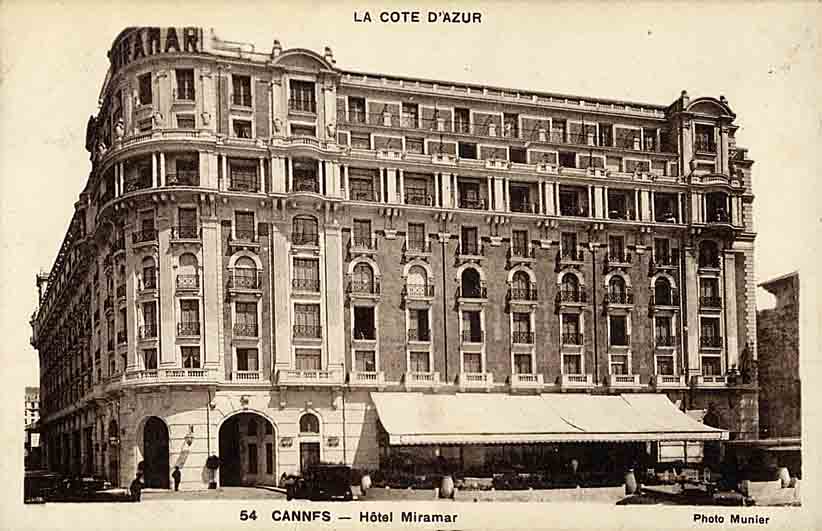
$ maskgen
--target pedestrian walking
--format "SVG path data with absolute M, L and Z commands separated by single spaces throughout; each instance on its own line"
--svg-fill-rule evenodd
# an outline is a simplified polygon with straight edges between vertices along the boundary
M 130 491 L 133 501 L 140 502 L 141 498 L 141 492 L 143 487 L 142 478 L 142 473 L 138 471 L 136 475 L 134 480 L 130 483 Z
M 178 491 L 179 490 L 179 486 L 181 479 L 181 472 L 179 466 L 175 466 L 173 471 L 172 473 L 172 477 L 174 481 L 174 491 Z

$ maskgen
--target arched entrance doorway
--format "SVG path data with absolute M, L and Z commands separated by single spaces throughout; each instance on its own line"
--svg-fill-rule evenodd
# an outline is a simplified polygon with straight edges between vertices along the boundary
M 276 450 L 274 428 L 271 422 L 260 414 L 246 412 L 232 416 L 223 423 L 219 432 L 220 486 L 247 486 L 259 484 L 277 485 Z
M 169 437 L 168 430 L 164 422 L 157 417 L 149 417 L 143 430 L 144 436 L 143 456 L 144 460 L 144 477 L 145 487 L 169 489 Z

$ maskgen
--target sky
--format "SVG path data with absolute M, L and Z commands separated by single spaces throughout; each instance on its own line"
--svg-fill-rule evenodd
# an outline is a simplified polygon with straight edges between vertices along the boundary
M 38 302 L 34 274 L 51 267 L 91 165 L 84 147 L 86 121 L 97 111 L 97 100 L 108 65 L 107 49 L 122 28 L 137 25 L 214 27 L 222 39 L 253 43 L 267 53 L 276 37 L 285 48 L 302 47 L 319 51 L 331 45 L 338 65 L 345 69 L 495 85 L 668 105 L 686 88 L 691 97 L 725 95 L 738 117 L 737 145 L 748 148 L 754 163 L 756 274 L 759 282 L 800 268 L 808 279 L 819 242 L 820 207 L 814 204 L 816 175 L 821 175 L 820 62 L 820 3 L 744 4 L 622 3 L 453 3 L 481 14 L 480 24 L 355 23 L 367 10 L 375 20 L 381 11 L 419 10 L 424 21 L 428 11 L 443 10 L 443 4 L 310 2 L 290 5 L 274 2 L 183 2 L 58 2 L 7 0 L 0 2 L 0 270 L 0 343 L 7 373 L 22 385 L 37 384 L 37 355 L 29 344 L 29 319 Z M 767 306 L 769 297 L 759 296 L 759 302 Z

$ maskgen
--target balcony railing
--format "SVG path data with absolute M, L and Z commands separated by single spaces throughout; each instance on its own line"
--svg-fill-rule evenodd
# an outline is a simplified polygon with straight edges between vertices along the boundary
M 460 372 L 458 376 L 458 383 L 459 387 L 464 389 L 471 388 L 487 388 L 493 386 L 493 373 L 487 372 Z
M 356 281 L 352 280 L 349 284 L 349 292 L 357 294 L 367 294 L 378 295 L 381 291 L 379 278 L 372 281 Z
M 234 191 L 255 192 L 259 190 L 259 185 L 256 172 L 245 172 L 231 171 L 229 190 Z
M 627 264 L 632 262 L 632 254 L 624 251 L 625 250 L 618 250 L 612 249 L 606 256 L 606 261 L 609 263 Z
M 174 240 L 199 240 L 201 236 L 199 227 L 195 225 L 182 225 L 178 226 L 172 227 L 171 238 Z
M 608 291 L 605 295 L 605 304 L 634 304 L 634 297 L 631 289 L 626 287 L 625 291 Z
M 512 245 L 509 249 L 509 258 L 528 258 L 532 259 L 535 258 L 535 248 L 527 244 L 522 245 L 516 244 L 518 245 Z
M 350 200 L 357 201 L 364 201 L 373 202 L 378 200 L 375 192 L 373 189 L 363 188 L 353 188 L 353 186 L 350 190 L 349 195 Z
M 484 340 L 484 330 L 462 330 L 462 342 L 467 343 L 482 343 Z
M 291 237 L 293 245 L 306 246 L 318 246 L 319 238 L 318 233 L 292 232 Z
M 228 285 L 229 289 L 242 289 L 257 290 L 261 289 L 262 283 L 262 272 L 254 270 L 248 271 L 241 274 L 235 270 L 233 275 L 230 276 L 228 280 Z
M 296 338 L 322 338 L 322 327 L 318 325 L 293 325 L 293 336 Z
M 289 110 L 299 112 L 316 113 L 316 100 L 298 99 L 288 99 Z
M 406 285 L 405 293 L 407 297 L 412 298 L 427 298 L 435 296 L 435 286 L 432 284 L 417 284 L 411 283 Z
M 512 286 L 509 290 L 510 298 L 511 300 L 534 301 L 538 301 L 538 290 L 534 287 L 518 287 Z
M 536 389 L 541 389 L 544 384 L 544 378 L 542 374 L 526 373 L 515 373 L 510 376 L 510 383 L 511 387 L 516 388 L 529 389 L 527 388 Z
M 463 209 L 467 209 L 486 210 L 487 202 L 485 198 L 469 198 L 461 197 L 459 201 L 459 208 Z
M 166 178 L 166 186 L 199 186 L 200 177 L 199 176 L 199 172 L 195 170 L 179 170 L 175 173 L 167 173 Z
M 650 302 L 650 306 L 679 306 L 680 302 L 678 290 L 671 290 L 669 293 L 660 295 L 656 294 L 651 295 Z
M 298 278 L 294 278 L 292 281 L 292 289 L 297 291 L 314 292 L 320 292 L 320 283 L 319 279 Z
M 236 241 L 251 242 L 256 242 L 256 234 L 254 228 L 235 228 L 234 235 L 232 239 Z
M 378 247 L 378 239 L 369 235 L 367 236 L 359 235 L 355 235 L 352 239 L 350 245 L 352 249 L 369 250 L 376 250 Z
M 573 332 L 564 332 L 561 336 L 562 344 L 567 345 L 583 345 L 583 335 L 579 333 Z
M 608 377 L 608 383 L 610 387 L 635 387 L 640 386 L 640 374 L 627 375 L 629 374 L 609 374 Z
M 560 203 L 560 215 L 564 216 L 575 217 L 588 217 L 588 210 L 586 206 L 575 204 L 564 204 Z
M 152 182 L 150 178 L 137 178 L 139 179 L 127 180 L 124 183 L 124 189 L 125 193 L 127 193 L 143 189 L 152 188 Z
M 433 199 L 432 195 L 423 190 L 412 189 L 406 188 L 404 192 L 405 202 L 407 204 L 414 205 L 429 206 L 433 206 Z
M 381 387 L 385 385 L 385 379 L 383 371 L 350 371 L 348 378 L 348 384 L 354 386 L 370 386 Z
M 722 336 L 700 336 L 700 346 L 706 348 L 721 348 L 723 343 Z
M 510 211 L 520 213 L 529 213 L 534 214 L 538 211 L 536 203 L 526 202 L 521 202 L 510 202 Z
M 668 254 L 654 254 L 651 263 L 652 267 L 675 267 L 679 265 L 679 253 L 675 251 L 672 251 Z
M 408 329 L 408 341 L 423 342 L 430 342 L 430 329 Z
M 561 387 L 568 388 L 588 388 L 593 386 L 593 374 L 562 374 L 560 380 Z
M 709 137 L 705 136 L 697 136 L 694 140 L 694 144 L 695 150 L 699 152 L 712 153 L 716 153 L 716 145 L 714 141 Z
M 730 216 L 724 209 L 725 208 L 719 208 L 709 209 L 706 215 L 706 223 L 730 223 Z
M 315 178 L 311 178 L 303 177 L 301 178 L 294 179 L 293 184 L 293 191 L 298 192 L 319 193 L 319 181 Z
M 277 372 L 277 380 L 279 384 L 292 385 L 338 385 L 343 383 L 344 377 L 343 372 L 320 369 L 282 369 Z
M 404 380 L 404 385 L 407 387 L 428 387 L 437 386 L 440 382 L 440 377 L 439 372 L 432 372 L 410 371 L 405 373 Z
M 258 323 L 234 323 L 233 328 L 233 332 L 234 336 L 241 337 L 258 337 Z
M 156 241 L 157 237 L 157 233 L 156 229 L 146 229 L 139 231 L 135 231 L 132 233 L 133 241 L 136 244 L 146 242 L 151 242 Z
M 184 321 L 177 324 L 177 336 L 200 336 L 200 321 Z
M 657 335 L 655 339 L 655 343 L 657 347 L 672 347 L 676 345 L 676 337 L 673 335 Z
M 232 372 L 232 381 L 257 381 L 262 380 L 261 371 L 238 370 Z
M 462 256 L 484 256 L 484 246 L 477 242 L 462 242 L 459 248 L 459 254 Z
M 150 324 L 148 325 L 144 325 L 139 328 L 139 336 L 143 339 L 156 338 L 158 334 L 157 328 L 156 324 Z
M 512 342 L 516 344 L 529 344 L 529 345 L 534 343 L 534 333 L 527 331 L 512 331 Z
M 631 338 L 629 334 L 625 334 L 621 335 L 611 335 L 610 340 L 609 346 L 614 347 L 626 347 L 630 346 L 631 342 Z
M 587 292 L 581 289 L 577 290 L 565 289 L 567 290 L 562 290 L 557 293 L 557 302 L 562 303 L 566 302 L 575 303 L 587 303 Z
M 431 253 L 431 242 L 424 239 L 406 239 L 406 241 L 403 248 L 403 252 L 408 253 Z
M 485 299 L 487 298 L 487 288 L 484 283 L 478 286 L 462 286 L 458 287 L 457 294 L 458 298 Z
M 722 298 L 715 296 L 699 296 L 699 303 L 701 307 L 710 308 L 721 308 L 722 304 Z
M 560 261 L 584 262 L 585 258 L 583 250 L 579 249 L 568 249 L 562 248 L 558 253 L 558 257 Z
M 178 274 L 176 278 L 176 288 L 179 290 L 195 290 L 199 289 L 200 279 L 199 275 L 193 274 Z
M 678 388 L 686 386 L 685 377 L 684 375 L 656 375 L 653 379 L 653 383 L 654 387 L 659 388 Z
M 719 256 L 705 255 L 700 255 L 698 260 L 700 268 L 709 268 L 720 269 L 720 261 Z

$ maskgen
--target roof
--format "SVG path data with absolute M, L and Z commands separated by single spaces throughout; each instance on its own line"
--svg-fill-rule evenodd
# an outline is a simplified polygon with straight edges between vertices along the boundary
M 761 282 L 757 285 L 766 289 L 769 286 L 789 279 L 798 278 L 799 274 L 798 269 L 789 273 L 784 274 L 766 281 Z
M 707 426 L 693 419 L 678 409 L 665 395 L 647 394 L 600 396 L 569 394 L 552 394 L 533 396 L 490 394 L 471 394 L 439 395 L 399 392 L 373 392 L 371 396 L 384 429 L 388 432 L 390 445 L 446 444 L 506 444 L 552 442 L 577 442 L 687 440 L 719 440 L 728 438 L 728 432 Z

